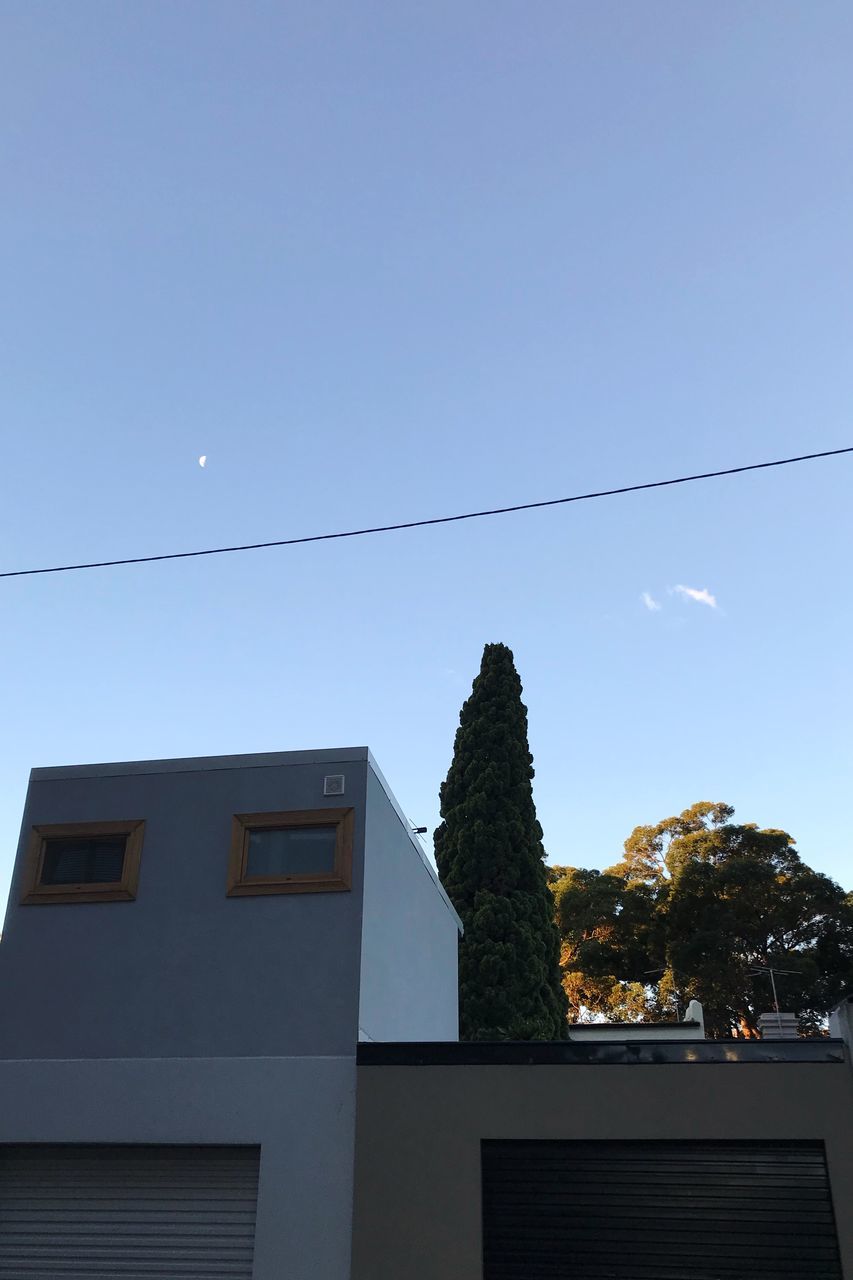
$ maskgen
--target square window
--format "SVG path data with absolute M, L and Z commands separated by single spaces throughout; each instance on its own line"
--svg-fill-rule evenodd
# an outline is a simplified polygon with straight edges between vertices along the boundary
M 228 882 L 228 895 L 235 896 L 303 892 L 341 891 L 351 888 L 353 810 L 349 808 L 238 815 L 233 818 L 231 853 Z
M 25 870 L 24 905 L 59 903 L 134 900 L 137 889 L 144 825 L 140 820 L 106 823 L 83 823 L 35 826 L 32 831 Z

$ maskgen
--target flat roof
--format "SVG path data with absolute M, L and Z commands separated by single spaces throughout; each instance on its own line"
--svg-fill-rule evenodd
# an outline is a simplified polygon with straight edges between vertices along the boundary
M 758 1040 L 632 1040 L 600 1042 L 567 1041 L 549 1042 L 428 1042 L 364 1043 L 357 1045 L 358 1066 L 456 1066 L 619 1065 L 770 1064 L 845 1064 L 844 1042 L 839 1039 L 818 1037 L 786 1041 Z
M 367 746 L 332 749 L 257 753 L 113 762 L 33 768 L 29 776 L 33 781 L 149 774 L 258 768 L 366 761 L 371 758 Z

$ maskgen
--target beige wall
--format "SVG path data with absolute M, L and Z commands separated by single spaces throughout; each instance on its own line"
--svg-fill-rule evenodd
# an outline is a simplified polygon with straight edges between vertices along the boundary
M 506 1066 L 359 1066 L 358 1073 L 353 1259 L 352 1280 L 482 1280 L 479 1140 L 483 1138 L 670 1139 L 824 1139 L 845 1278 L 853 1280 L 853 1073 L 847 1063 L 746 1063 L 733 1064 Z

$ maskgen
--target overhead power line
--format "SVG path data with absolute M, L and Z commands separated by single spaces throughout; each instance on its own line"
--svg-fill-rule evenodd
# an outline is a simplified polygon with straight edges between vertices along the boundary
M 189 551 L 176 552 L 18 570 L 0 571 L 0 578 L 21 577 L 218 555 L 336 540 L 464 521 L 585 501 L 772 468 L 818 459 L 853 453 L 853 446 L 656 481 L 635 484 L 552 499 L 518 504 L 457 514 L 335 532 L 309 535 L 270 541 Z

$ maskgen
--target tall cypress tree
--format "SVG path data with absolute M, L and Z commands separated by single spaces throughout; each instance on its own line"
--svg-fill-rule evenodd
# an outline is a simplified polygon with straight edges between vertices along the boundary
M 562 1039 L 567 1037 L 567 1002 L 560 980 L 560 942 L 543 858 L 542 831 L 536 816 L 532 792 L 533 766 L 528 744 L 527 710 L 521 699 L 522 687 L 510 650 L 503 644 L 485 645 L 480 672 L 461 711 L 452 764 L 440 793 L 442 823 L 435 832 L 436 860 L 441 880 L 465 926 L 459 952 L 460 1032 L 462 1039 Z

